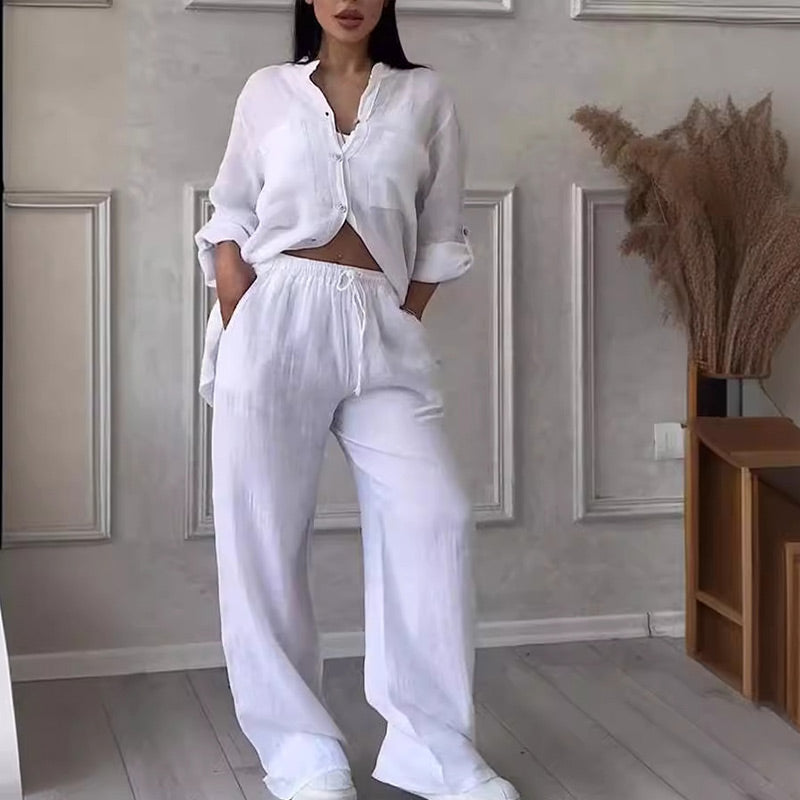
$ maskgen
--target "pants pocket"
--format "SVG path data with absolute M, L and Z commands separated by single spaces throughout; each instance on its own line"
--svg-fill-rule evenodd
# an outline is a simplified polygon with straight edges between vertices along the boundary
M 426 372 L 435 367 L 437 363 L 429 341 L 427 328 L 422 321 L 412 314 L 405 311 L 393 299 L 388 301 L 390 305 L 390 325 L 387 331 L 388 339 L 385 344 L 393 356 L 394 360 L 406 370 Z
M 237 302 L 228 321 L 227 325 L 223 327 L 223 334 L 228 332 L 241 314 L 246 304 L 250 299 L 254 293 L 260 281 L 261 276 L 257 275 L 255 279 L 241 296 Z
M 397 316 L 402 323 L 410 329 L 414 329 L 418 335 L 422 335 L 423 338 L 427 338 L 427 330 L 423 322 L 415 315 L 407 311 L 395 304 L 393 307 Z
M 410 312 L 406 311 L 399 307 L 398 309 L 405 320 L 415 326 L 425 331 L 425 327 L 423 323 L 420 318 Z

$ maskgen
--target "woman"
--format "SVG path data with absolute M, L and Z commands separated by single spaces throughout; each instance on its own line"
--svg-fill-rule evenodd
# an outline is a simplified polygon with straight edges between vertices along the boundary
M 209 198 L 216 212 L 196 235 L 201 268 L 219 296 L 209 321 L 200 391 L 214 409 L 212 436 L 213 494 L 223 644 L 237 717 L 267 771 L 266 784 L 275 797 L 302 800 L 353 800 L 355 794 L 340 732 L 321 700 L 321 665 L 308 581 L 309 550 L 319 472 L 328 431 L 333 430 L 354 472 L 362 513 L 366 606 L 365 688 L 368 700 L 388 722 L 374 777 L 423 797 L 466 800 L 505 800 L 519 795 L 486 764 L 474 748 L 470 505 L 458 482 L 441 427 L 441 399 L 432 382 L 434 366 L 420 318 L 438 283 L 461 276 L 473 263 L 462 217 L 462 151 L 454 105 L 432 70 L 414 67 L 404 56 L 397 29 L 394 0 L 296 0 L 295 63 L 258 69 L 247 81 L 237 101 L 228 145 Z

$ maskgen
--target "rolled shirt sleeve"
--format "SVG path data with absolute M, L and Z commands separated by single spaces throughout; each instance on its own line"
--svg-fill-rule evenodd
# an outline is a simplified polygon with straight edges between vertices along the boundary
M 451 105 L 445 119 L 429 144 L 430 171 L 423 195 L 422 210 L 419 217 L 417 253 L 411 280 L 428 283 L 439 283 L 462 276 L 473 265 L 473 252 L 468 238 L 469 233 L 463 221 L 466 150 L 455 106 Z
M 263 177 L 244 114 L 245 98 L 249 86 L 245 85 L 236 102 L 226 149 L 215 180 L 209 192 L 209 200 L 214 209 L 211 218 L 195 234 L 199 262 L 207 285 L 212 287 L 216 285 L 214 257 L 214 245 L 224 241 L 234 241 L 241 249 L 254 232 L 258 224 L 256 203 L 263 185 Z

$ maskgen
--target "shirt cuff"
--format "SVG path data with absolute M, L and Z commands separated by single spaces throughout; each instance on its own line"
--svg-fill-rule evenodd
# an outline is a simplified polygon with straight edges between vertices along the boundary
M 424 246 L 419 248 L 411 280 L 427 283 L 440 283 L 460 277 L 470 269 L 474 261 L 472 250 L 468 242 L 442 242 Z
M 206 285 L 210 287 L 216 287 L 216 277 L 214 255 L 214 248 L 216 244 L 225 241 L 234 241 L 242 249 L 251 235 L 242 225 L 229 220 L 218 220 L 212 217 L 210 221 L 198 231 L 194 238 L 197 248 L 199 264 L 204 275 Z

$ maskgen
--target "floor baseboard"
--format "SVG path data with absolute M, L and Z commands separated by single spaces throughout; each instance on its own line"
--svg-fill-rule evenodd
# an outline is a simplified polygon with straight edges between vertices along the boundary
M 685 636 L 685 616 L 684 612 L 672 611 L 654 612 L 648 614 L 649 627 L 651 636 L 656 637 L 681 638 Z
M 224 666 L 223 650 L 219 641 L 173 645 L 16 655 L 10 657 L 11 681 L 16 682 L 210 668 Z M 608 639 L 639 638 L 654 636 L 678 637 L 683 634 L 684 612 L 647 612 L 639 614 L 530 620 L 486 621 L 478 624 L 476 642 L 478 648 L 483 648 Z M 332 632 L 321 634 L 322 655 L 327 659 L 364 655 L 364 632 Z

